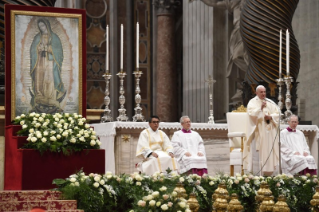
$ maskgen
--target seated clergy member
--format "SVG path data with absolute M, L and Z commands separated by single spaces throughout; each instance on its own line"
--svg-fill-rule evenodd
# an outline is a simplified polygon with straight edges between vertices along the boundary
M 207 173 L 207 162 L 205 154 L 205 149 L 203 141 L 201 137 L 197 132 L 190 130 L 191 126 L 191 122 L 189 116 L 184 116 L 180 118 L 180 122 L 183 128 L 179 131 L 175 132 L 172 138 L 172 143 L 174 150 L 174 154 L 178 162 L 179 166 L 179 173 L 181 174 L 185 173 L 190 174 L 196 174 L 200 176 Z
M 280 135 L 281 145 L 282 165 L 282 169 L 283 173 L 295 175 L 296 174 L 301 174 L 303 175 L 308 173 L 313 175 L 317 175 L 317 167 L 316 163 L 314 159 L 310 154 L 309 148 L 306 141 L 304 134 L 300 130 L 296 129 L 298 122 L 298 117 L 294 115 L 291 115 L 288 121 L 289 125 L 286 129 L 282 130 Z
M 148 175 L 152 175 L 156 172 L 165 172 L 169 168 L 174 171 L 177 171 L 177 164 L 174 157 L 173 150 L 171 143 L 167 135 L 162 131 L 158 130 L 159 124 L 159 116 L 152 116 L 149 120 L 149 127 L 141 132 L 138 141 L 137 147 L 136 156 L 144 160 L 138 164 L 138 170 Z

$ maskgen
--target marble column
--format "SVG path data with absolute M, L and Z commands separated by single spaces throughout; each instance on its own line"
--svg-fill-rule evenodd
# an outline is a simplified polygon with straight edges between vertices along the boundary
M 157 58 L 156 75 L 156 96 L 153 97 L 156 98 L 156 114 L 160 117 L 161 121 L 171 122 L 174 121 L 178 121 L 179 116 L 178 112 L 177 99 L 177 79 L 175 41 L 175 27 L 174 8 L 181 3 L 177 0 L 155 0 L 154 4 L 157 14 Z

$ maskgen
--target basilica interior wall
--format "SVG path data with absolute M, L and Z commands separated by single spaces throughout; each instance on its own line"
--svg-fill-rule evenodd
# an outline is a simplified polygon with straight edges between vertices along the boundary
M 304 102 L 304 104 L 299 104 L 299 114 L 303 120 L 310 121 L 314 124 L 319 125 L 319 109 L 318 111 L 319 101 L 318 97 L 319 95 L 319 69 L 318 71 L 319 63 L 318 57 L 319 53 L 319 1 L 315 0 L 309 0 L 305 1 L 300 1 L 297 8 L 292 22 L 294 33 L 298 43 L 300 50 L 301 57 L 301 61 L 299 75 L 296 82 L 299 82 L 297 89 L 297 93 L 298 97 L 297 102 Z

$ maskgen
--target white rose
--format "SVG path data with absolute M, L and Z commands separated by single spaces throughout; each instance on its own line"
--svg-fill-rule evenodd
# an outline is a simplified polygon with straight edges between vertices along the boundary
M 155 197 L 159 196 L 159 192 L 157 191 L 156 191 L 152 193 L 152 196 Z
M 26 129 L 28 126 L 27 125 L 23 125 L 22 128 L 22 129 Z
M 20 121 L 20 125 L 24 125 L 25 121 Z
M 75 182 L 74 184 L 75 186 L 79 186 L 79 182 Z
M 79 138 L 82 136 L 79 134 L 75 135 Z
M 39 119 L 40 122 L 43 122 L 44 120 L 41 116 Z
M 29 132 L 29 133 L 33 133 L 34 131 L 34 129 L 30 129 Z
M 68 121 L 72 121 L 73 119 L 74 118 L 70 117 L 69 116 Z
M 43 134 L 45 136 L 47 136 L 49 134 L 48 131 L 44 131 Z
M 55 136 L 51 136 L 53 137 L 50 137 L 51 142 L 52 141 L 56 141 L 56 137 Z
M 71 138 L 73 139 L 70 139 L 71 144 L 72 143 L 76 143 L 76 139 L 75 138 Z
M 185 212 L 193 212 L 189 209 L 186 209 Z
M 53 130 L 54 131 L 49 132 L 53 135 L 57 132 Z
M 101 142 L 97 140 L 96 141 L 98 146 L 101 146 Z
M 102 185 L 106 184 L 105 183 L 105 181 L 104 180 L 100 180 L 99 184 L 100 183 Z
M 85 124 L 85 128 L 87 129 L 91 127 L 90 126 L 89 124 Z
M 180 177 L 179 180 L 180 182 L 184 182 L 184 178 L 182 177 Z
M 31 141 L 31 138 L 33 137 L 29 137 L 28 136 L 27 141 Z
M 168 208 L 167 204 L 163 204 L 161 207 L 162 210 L 164 211 L 168 210 Z
M 62 128 L 62 125 L 61 124 L 57 124 L 58 129 L 59 128 Z
M 80 137 L 79 140 L 83 142 L 85 141 L 85 138 L 84 137 Z
M 97 175 L 97 176 L 94 177 L 94 179 L 97 183 L 98 182 L 101 180 L 101 177 Z
M 42 134 L 41 133 L 37 133 L 36 136 L 38 138 L 42 138 Z
M 46 143 L 47 139 L 46 138 L 42 138 L 41 141 L 44 143 Z
M 92 134 L 91 139 L 95 140 L 96 138 L 97 137 L 93 135 Z
M 41 116 L 39 114 L 35 114 L 36 118 L 37 117 Z
M 21 114 L 21 118 L 24 118 L 25 116 L 25 114 Z
M 53 119 L 57 122 L 59 121 L 59 118 L 57 118 Z
M 156 204 L 157 208 L 158 207 L 162 204 L 161 203 L 159 200 Z
M 94 131 L 93 130 L 91 127 L 92 131 L 92 133 L 91 131 L 92 135 L 96 135 L 96 132 Z
M 76 183 L 76 178 L 72 177 L 71 179 L 70 177 L 70 182 L 74 183 L 75 181 Z
M 78 118 L 78 116 L 75 112 L 73 115 L 74 115 L 74 118 Z
M 73 130 L 72 129 L 68 129 L 69 133 L 72 134 L 73 132 Z
M 107 175 L 107 177 L 106 175 L 107 179 L 111 179 L 112 177 L 112 175 Z
M 35 116 L 35 112 L 33 112 L 28 115 L 31 117 Z
M 66 116 L 64 117 L 69 117 L 70 114 L 68 113 L 63 114 Z
M 152 199 L 149 203 L 150 206 L 154 206 L 156 203 L 157 202 L 153 200 Z
M 68 128 L 68 126 L 64 126 L 63 129 L 67 130 Z
M 97 188 L 98 186 L 99 188 L 99 183 L 97 182 L 96 182 L 92 185 Z
M 91 140 L 90 145 L 93 146 L 96 144 L 95 140 Z
M 90 137 L 88 133 L 84 133 L 84 137 Z
M 31 139 L 31 143 L 32 141 L 33 143 L 37 141 L 37 138 L 36 137 L 32 137 Z
M 141 182 L 136 182 L 137 187 L 138 186 L 141 186 Z
M 61 135 L 59 133 L 56 137 L 58 138 L 56 139 L 60 139 L 61 137 Z
M 21 116 L 18 116 L 14 119 L 21 119 Z
M 186 206 L 185 202 L 179 202 L 179 206 L 182 208 L 185 208 Z
M 64 131 L 62 134 L 62 136 L 67 137 L 68 135 L 68 131 Z
M 167 189 L 167 187 L 163 186 L 158 190 L 162 191 L 166 191 Z
M 79 121 L 78 125 L 81 125 L 79 126 L 83 125 L 83 122 L 82 121 Z
M 82 135 L 85 133 L 83 132 L 85 131 L 81 130 L 78 132 Z

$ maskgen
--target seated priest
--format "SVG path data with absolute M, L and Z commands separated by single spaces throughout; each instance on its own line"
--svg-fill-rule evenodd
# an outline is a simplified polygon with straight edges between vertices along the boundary
M 176 161 L 174 157 L 173 150 L 171 143 L 167 135 L 162 131 L 158 130 L 159 124 L 159 116 L 152 116 L 149 120 L 149 127 L 141 132 L 138 141 L 137 147 L 136 156 L 144 160 L 137 164 L 137 168 L 140 172 L 148 175 L 152 175 L 156 172 L 165 172 L 168 168 L 173 171 L 177 171 L 177 165 Z
M 314 159 L 310 154 L 309 148 L 306 141 L 304 134 L 300 130 L 296 129 L 298 123 L 298 117 L 295 115 L 291 115 L 288 120 L 289 127 L 281 131 L 280 137 L 281 143 L 282 168 L 282 173 L 294 175 L 299 174 L 304 175 L 308 173 L 312 175 L 317 175 L 317 167 L 316 163 Z
M 180 120 L 182 127 L 180 131 L 175 132 L 172 138 L 172 143 L 174 150 L 174 154 L 178 162 L 179 168 L 179 173 L 182 174 L 184 173 L 189 174 L 196 174 L 200 176 L 207 173 L 207 162 L 205 154 L 205 149 L 203 141 L 200 135 L 196 132 L 190 129 L 191 127 L 191 122 L 189 116 L 182 116 Z

